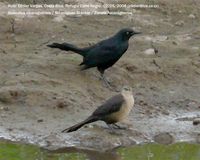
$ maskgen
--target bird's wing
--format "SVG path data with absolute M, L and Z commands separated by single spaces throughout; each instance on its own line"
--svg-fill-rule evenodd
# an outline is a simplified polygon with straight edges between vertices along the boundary
M 103 64 L 110 63 L 112 61 L 116 61 L 120 57 L 116 56 L 119 51 L 118 49 L 118 45 L 114 44 L 114 42 L 110 41 L 103 41 L 95 46 L 94 48 L 89 51 L 87 55 L 84 59 L 84 64 L 88 65 L 89 66 L 94 67 Z
M 116 95 L 107 100 L 105 103 L 100 106 L 93 112 L 93 116 L 105 116 L 118 111 L 120 110 L 120 108 L 125 101 L 124 100 L 123 96 L 121 94 L 117 94 L 119 95 Z

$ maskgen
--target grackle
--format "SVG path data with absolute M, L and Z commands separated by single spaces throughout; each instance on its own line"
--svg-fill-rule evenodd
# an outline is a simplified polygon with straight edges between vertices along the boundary
M 137 32 L 130 28 L 126 28 L 122 29 L 113 36 L 107 39 L 103 40 L 96 44 L 92 46 L 83 48 L 76 47 L 76 46 L 69 43 L 61 43 L 63 44 L 57 43 L 53 43 L 46 46 L 53 48 L 56 48 L 67 51 L 72 51 L 79 54 L 79 55 L 83 56 L 83 62 L 79 65 L 83 65 L 82 70 L 89 69 L 87 68 L 97 67 L 97 68 L 101 75 L 102 80 L 103 79 L 107 86 L 111 87 L 110 86 L 108 82 L 105 78 L 104 75 L 104 71 L 108 68 L 115 64 L 120 58 L 127 50 L 129 45 L 128 42 L 130 37 L 136 34 L 140 34 L 142 32 Z
M 111 126 L 111 124 L 119 128 L 121 127 L 114 123 L 120 122 L 126 119 L 130 112 L 134 104 L 134 99 L 131 87 L 124 86 L 120 94 L 114 96 L 109 99 L 103 104 L 96 109 L 87 119 L 77 124 L 62 131 L 63 132 L 72 132 L 77 130 L 86 124 L 91 123 L 97 121 L 104 121 L 110 128 Z

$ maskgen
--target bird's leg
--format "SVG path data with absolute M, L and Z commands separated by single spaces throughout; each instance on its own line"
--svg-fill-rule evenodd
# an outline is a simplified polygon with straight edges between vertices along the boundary
M 128 128 L 124 127 L 123 127 L 119 125 L 115 124 L 112 125 L 114 126 L 118 129 L 123 129 L 124 130 Z
M 104 75 L 104 72 L 105 70 L 101 68 L 97 67 L 97 68 L 100 73 L 100 77 L 108 88 L 112 90 L 112 88 L 110 84 L 107 80 Z
M 111 124 L 106 123 L 109 129 L 113 130 L 113 128 Z
M 100 72 L 100 74 L 101 78 L 107 87 L 112 90 L 113 89 L 110 84 L 107 80 L 104 75 L 104 73 Z
M 111 124 L 106 123 L 109 129 L 111 129 L 111 132 L 114 133 L 115 133 L 114 129 Z
M 110 124 L 106 123 L 109 128 L 111 131 L 109 131 L 110 134 L 117 135 L 117 136 L 122 135 L 120 132 L 116 132 L 116 131 L 113 124 Z

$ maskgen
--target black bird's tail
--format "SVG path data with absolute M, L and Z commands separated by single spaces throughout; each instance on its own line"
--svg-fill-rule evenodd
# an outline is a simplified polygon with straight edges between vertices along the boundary
M 81 55 L 84 57 L 86 55 L 86 51 L 85 53 L 84 49 L 79 48 L 71 44 L 67 43 L 61 43 L 63 44 L 57 43 L 53 43 L 48 45 L 47 46 L 51 48 L 56 48 L 67 51 L 72 51 Z
M 97 118 L 90 116 L 92 117 L 90 117 L 83 121 L 79 123 L 68 128 L 63 130 L 62 132 L 72 132 L 77 130 L 83 126 L 83 125 L 94 122 L 98 120 Z

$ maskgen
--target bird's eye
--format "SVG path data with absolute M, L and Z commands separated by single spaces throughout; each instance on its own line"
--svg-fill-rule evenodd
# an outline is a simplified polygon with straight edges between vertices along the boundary
M 127 35 L 129 35 L 129 32 L 126 32 Z

